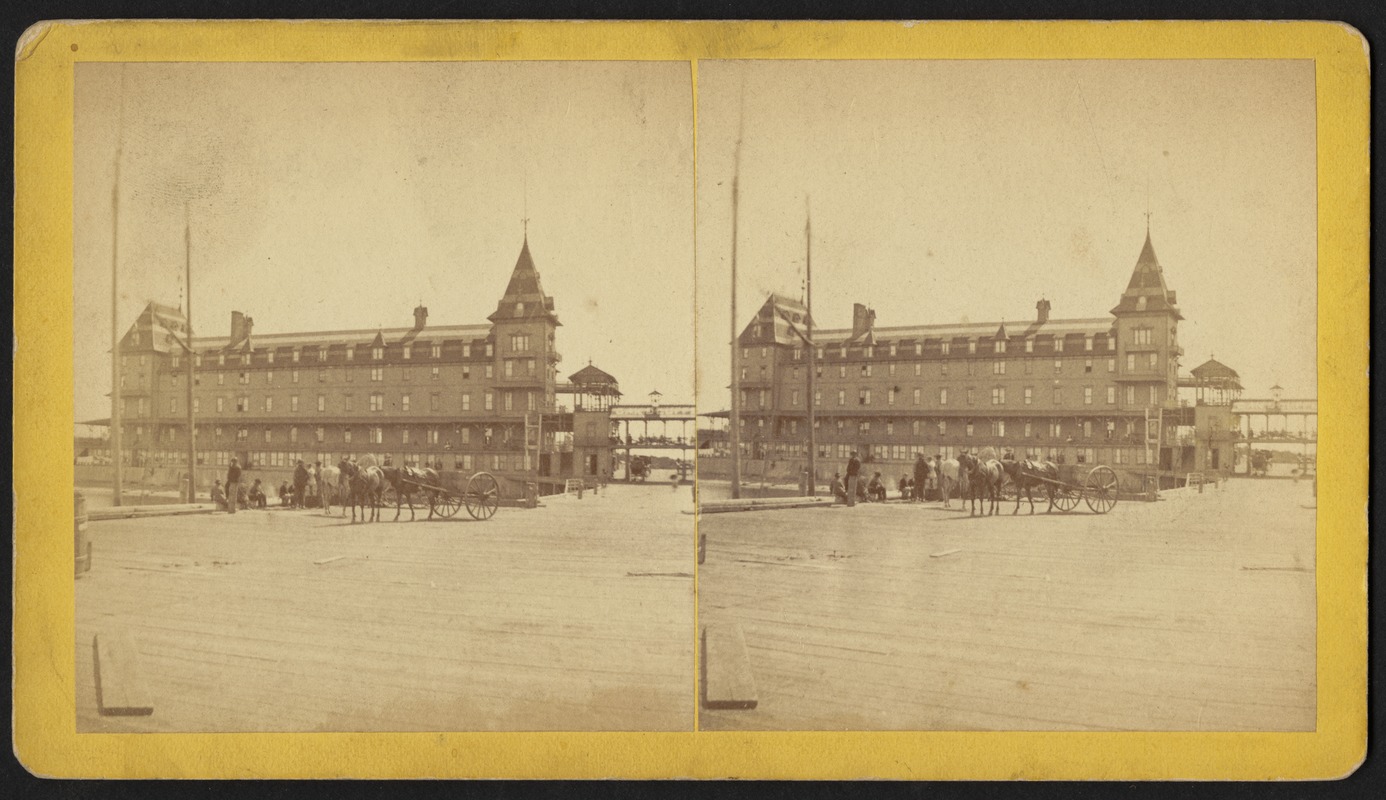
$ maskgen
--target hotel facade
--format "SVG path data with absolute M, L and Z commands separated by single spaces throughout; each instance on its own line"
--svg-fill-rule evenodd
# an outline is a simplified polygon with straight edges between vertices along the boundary
M 224 467 L 234 455 L 252 469 L 289 469 L 300 459 L 335 464 L 343 455 L 431 466 L 468 473 L 485 470 L 510 479 L 560 484 L 567 478 L 591 477 L 612 471 L 610 401 L 621 394 L 614 378 L 597 370 L 583 369 L 566 381 L 559 379 L 558 319 L 553 298 L 545 294 L 526 239 L 497 308 L 482 324 L 429 326 L 427 307 L 416 307 L 409 327 L 254 335 L 252 317 L 233 311 L 228 337 L 195 336 L 186 348 L 187 319 L 179 308 L 150 302 L 123 337 L 118 356 L 124 464 L 173 466 L 186 465 L 188 357 L 193 361 L 193 410 L 198 464 Z M 198 485 L 209 484 L 211 477 L 204 468 Z
M 1035 318 L 1024 324 L 998 322 L 949 325 L 876 326 L 875 311 L 856 303 L 851 329 L 810 328 L 815 360 L 813 390 L 819 480 L 841 470 L 853 449 L 890 477 L 905 473 L 917 454 L 949 456 L 987 448 L 1077 465 L 1107 464 L 1129 474 L 1232 469 L 1231 418 L 1226 405 L 1180 401 L 1180 357 L 1178 324 L 1183 318 L 1148 234 L 1126 287 L 1106 316 L 1051 319 L 1048 299 L 1037 301 Z M 739 392 L 741 458 L 771 460 L 791 473 L 805 468 L 808 450 L 809 324 L 807 308 L 797 300 L 772 294 L 739 336 L 735 391 Z

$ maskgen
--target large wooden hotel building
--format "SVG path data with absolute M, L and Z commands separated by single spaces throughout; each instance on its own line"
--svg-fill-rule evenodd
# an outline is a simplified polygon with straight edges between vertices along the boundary
M 819 479 L 824 479 L 843 466 L 853 449 L 890 477 L 905 473 L 917 454 L 952 456 L 961 451 L 987 448 L 1072 464 L 1109 464 L 1129 473 L 1231 468 L 1231 419 L 1225 406 L 1181 403 L 1178 323 L 1183 319 L 1148 234 L 1128 283 L 1108 315 L 1051 319 L 1048 299 L 1036 303 L 1036 317 L 1024 324 L 995 322 L 948 325 L 877 326 L 874 311 L 856 303 L 850 329 L 811 328 L 815 359 L 814 401 Z M 761 460 L 787 471 L 802 470 L 808 450 L 808 318 L 803 303 L 772 294 L 740 334 L 735 392 L 739 391 L 742 460 Z
M 486 323 L 463 325 L 429 325 L 427 307 L 416 307 L 410 327 L 254 335 L 252 318 L 239 311 L 232 314 L 229 336 L 192 338 L 193 406 L 199 463 L 223 467 L 233 455 L 253 469 L 288 469 L 299 459 L 334 464 L 344 455 L 431 465 L 464 472 L 486 470 L 511 479 L 558 483 L 569 477 L 597 476 L 612 469 L 610 405 L 620 394 L 616 379 L 590 366 L 561 382 L 555 332 L 560 325 L 553 298 L 544 293 L 526 238 L 503 295 Z M 188 350 L 184 345 L 187 319 L 178 308 L 150 302 L 124 336 L 118 349 L 124 462 L 175 467 L 186 463 Z M 198 484 L 210 483 L 209 470 L 203 470 Z

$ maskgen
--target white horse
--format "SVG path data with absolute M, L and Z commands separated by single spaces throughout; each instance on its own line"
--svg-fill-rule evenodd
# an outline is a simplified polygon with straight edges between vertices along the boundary
M 338 467 L 326 466 L 320 469 L 319 478 L 319 494 L 321 498 L 322 506 L 325 515 L 329 515 L 333 499 L 338 499 L 342 516 L 346 514 L 346 501 L 349 490 L 349 482 Z
M 950 497 L 956 486 L 961 498 L 967 492 L 967 475 L 963 473 L 956 457 L 939 462 L 937 466 L 939 489 L 943 499 L 943 507 L 950 508 Z

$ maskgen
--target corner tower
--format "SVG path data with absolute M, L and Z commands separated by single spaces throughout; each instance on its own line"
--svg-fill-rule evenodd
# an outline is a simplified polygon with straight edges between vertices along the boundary
M 526 235 L 505 291 L 494 313 L 487 317 L 492 324 L 496 384 L 502 395 L 498 412 L 520 416 L 530 412 L 550 410 L 553 406 L 557 364 L 562 360 L 555 346 L 555 332 L 560 323 L 555 312 L 553 298 L 544 293 L 539 274 L 529 249 Z
M 1178 344 L 1177 325 L 1183 318 L 1177 306 L 1176 293 L 1168 288 L 1147 227 L 1146 237 L 1127 286 L 1116 307 L 1111 310 L 1116 320 L 1119 379 L 1124 385 L 1123 405 L 1134 408 L 1177 404 L 1177 376 L 1181 349 Z

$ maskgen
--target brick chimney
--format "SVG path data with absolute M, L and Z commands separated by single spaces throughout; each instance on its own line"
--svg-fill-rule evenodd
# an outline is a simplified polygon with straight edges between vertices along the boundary
M 855 303 L 853 307 L 853 317 L 852 340 L 857 339 L 872 331 L 876 315 L 873 310 L 860 303 Z
M 236 346 L 245 342 L 250 338 L 253 325 L 253 319 L 239 311 L 232 311 L 230 342 L 231 346 Z
M 414 310 L 414 320 L 415 318 L 414 330 L 422 330 L 425 326 L 428 315 L 428 311 L 425 306 L 419 305 Z
M 1037 322 L 1041 324 L 1048 322 L 1051 305 L 1047 299 L 1042 299 L 1036 303 L 1037 313 Z

